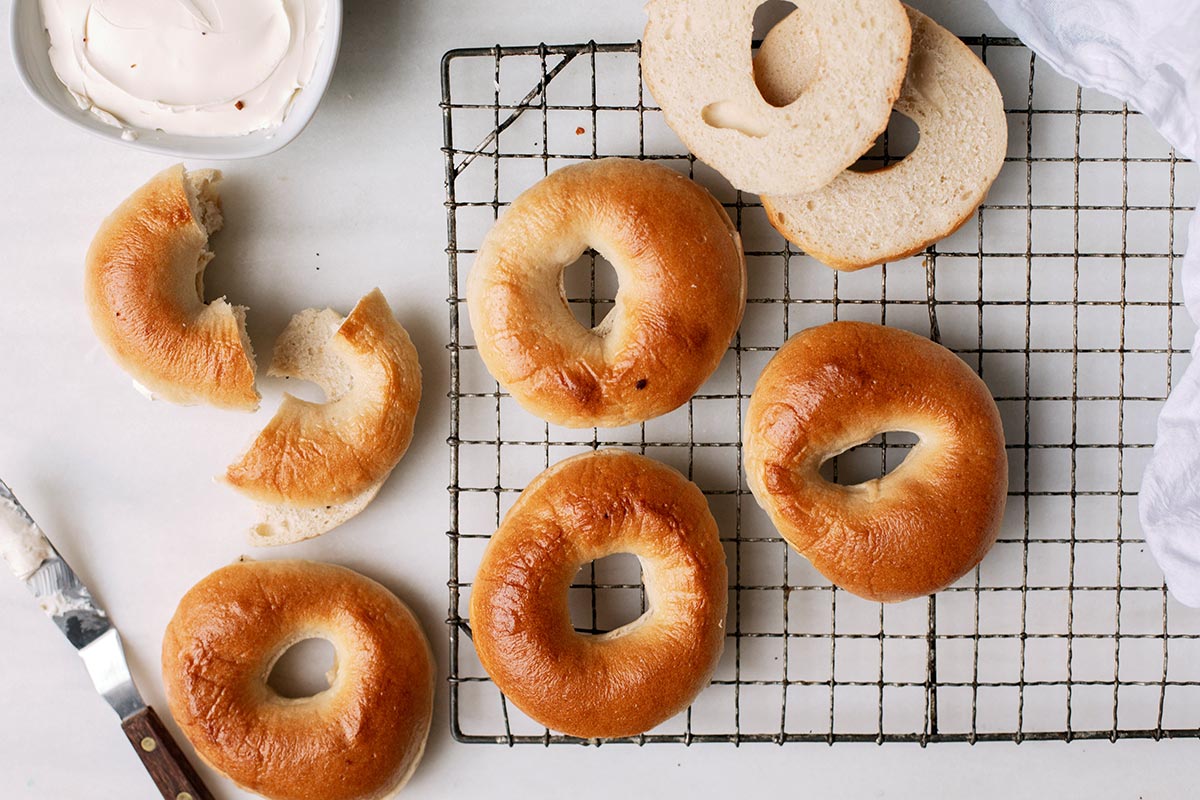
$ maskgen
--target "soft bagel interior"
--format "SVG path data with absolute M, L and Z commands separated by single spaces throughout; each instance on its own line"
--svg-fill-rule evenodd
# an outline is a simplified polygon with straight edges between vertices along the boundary
M 760 194 L 790 194 L 814 191 L 824 186 L 868 150 L 885 127 L 903 81 L 910 48 L 911 31 L 900 0 L 805 0 L 796 11 L 807 18 L 806 35 L 819 60 L 810 80 L 784 103 L 767 102 L 755 84 L 751 61 L 754 15 L 762 0 L 651 0 L 647 5 L 648 22 L 644 32 L 641 60 L 645 85 L 661 109 L 665 122 L 697 158 L 717 170 L 736 188 Z
M 365 296 L 345 320 L 334 310 L 309 309 L 295 315 L 277 342 L 268 375 L 314 382 L 326 393 L 326 403 L 312 403 L 286 394 L 278 412 L 238 461 L 227 469 L 225 480 L 258 503 L 260 521 L 251 528 L 250 541 L 257 545 L 281 545 L 313 537 L 337 527 L 362 511 L 372 500 L 410 443 L 421 389 L 421 375 L 416 350 L 378 289 Z
M 208 248 L 209 236 L 222 228 L 223 220 L 217 188 L 222 173 L 209 169 L 187 172 L 181 164 L 162 171 L 133 193 L 103 222 L 90 247 L 86 262 L 85 296 L 94 329 L 100 341 L 143 394 L 184 405 L 207 403 L 223 408 L 254 411 L 261 400 L 254 386 L 255 355 L 245 328 L 245 307 L 231 305 L 223 298 L 204 303 L 204 271 L 214 255 Z
M 286 504 L 275 505 L 264 503 L 257 504 L 258 521 L 249 529 L 249 540 L 252 545 L 265 547 L 285 545 L 316 537 L 340 526 L 361 512 L 376 496 L 384 481 L 380 481 L 349 501 L 333 505 L 314 508 L 297 507 Z
M 981 60 L 956 36 L 916 10 L 906 7 L 912 31 L 912 49 L 903 90 L 893 110 L 917 123 L 921 138 L 910 156 L 869 171 L 846 170 L 824 188 L 808 194 L 766 195 L 762 199 L 769 220 L 786 238 L 817 259 L 837 269 L 853 270 L 906 257 L 951 234 L 973 215 L 1004 164 L 1008 131 L 1002 96 L 991 73 Z M 765 98 L 772 103 L 786 102 L 811 81 L 819 68 L 819 57 L 808 37 L 809 20 L 798 10 L 775 27 L 765 39 L 754 62 L 756 79 Z

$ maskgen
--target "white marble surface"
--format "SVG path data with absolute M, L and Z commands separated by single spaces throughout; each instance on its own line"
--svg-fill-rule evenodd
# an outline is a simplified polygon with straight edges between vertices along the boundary
M 371 509 L 333 535 L 265 555 L 326 559 L 356 568 L 392 587 L 419 612 L 445 670 L 447 475 L 446 279 L 438 61 L 445 50 L 461 46 L 637 38 L 643 19 L 639 0 L 545 2 L 529 0 L 348 0 L 341 60 L 328 95 L 308 132 L 276 156 L 225 165 L 227 228 L 218 240 L 208 287 L 251 306 L 250 330 L 263 352 L 295 309 L 327 304 L 344 309 L 375 284 L 384 289 L 419 347 L 425 371 L 425 396 L 412 449 Z M 264 410 L 254 417 L 146 403 L 94 341 L 81 303 L 81 259 L 98 222 L 123 196 L 170 160 L 111 145 L 66 126 L 26 97 L 9 65 L 7 21 L 0 25 L 0 146 L 4 195 L 0 234 L 0 472 L 102 600 L 125 635 L 136 679 L 150 703 L 165 708 L 158 670 L 160 636 L 180 595 L 199 578 L 247 551 L 241 532 L 250 512 L 232 493 L 210 481 L 265 421 L 280 393 L 279 381 L 263 380 Z M 811 797 L 1181 797 L 1190 794 L 1195 744 L 1187 742 L 1049 743 L 913 746 L 836 745 L 554 748 L 459 745 L 450 740 L 443 684 L 428 751 L 406 798 L 484 795 L 495 797 L 740 796 L 779 791 Z M 6 641 L 0 651 L 0 798 L 149 798 L 156 795 L 107 707 L 92 690 L 79 660 L 15 581 L 0 579 L 0 610 Z M 915 3 L 954 29 L 1004 33 L 980 0 Z M 243 797 L 226 781 L 204 771 L 218 799 Z

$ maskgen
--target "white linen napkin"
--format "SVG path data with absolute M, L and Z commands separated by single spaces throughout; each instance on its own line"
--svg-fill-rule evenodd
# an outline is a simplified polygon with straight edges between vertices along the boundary
M 1200 155 L 1200 0 L 986 0 L 1003 23 L 1055 70 L 1080 84 L 1120 98 L 1149 118 L 1180 156 L 1196 160 Z M 1139 501 L 1140 519 L 1150 550 L 1165 575 L 1170 593 L 1187 606 L 1200 607 L 1200 359 L 1200 336 L 1192 348 L 1193 359 L 1162 409 L 1151 460 L 1143 476 Z M 1182 276 L 1185 304 L 1193 320 L 1200 322 L 1200 214 L 1193 214 L 1188 239 L 1196 244 L 1183 259 Z

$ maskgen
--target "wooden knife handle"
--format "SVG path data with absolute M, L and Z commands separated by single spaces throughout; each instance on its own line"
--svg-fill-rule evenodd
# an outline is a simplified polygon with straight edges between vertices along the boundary
M 148 706 L 122 721 L 122 727 L 146 769 L 165 800 L 215 800 L 212 796 L 155 711 Z

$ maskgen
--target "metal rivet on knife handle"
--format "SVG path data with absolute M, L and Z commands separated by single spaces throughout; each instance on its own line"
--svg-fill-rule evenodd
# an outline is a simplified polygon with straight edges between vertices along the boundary
M 122 721 L 122 727 L 164 800 L 181 800 L 185 797 L 195 800 L 215 800 L 199 776 L 187 761 L 182 751 L 173 739 L 169 730 L 152 708 L 147 706 Z

